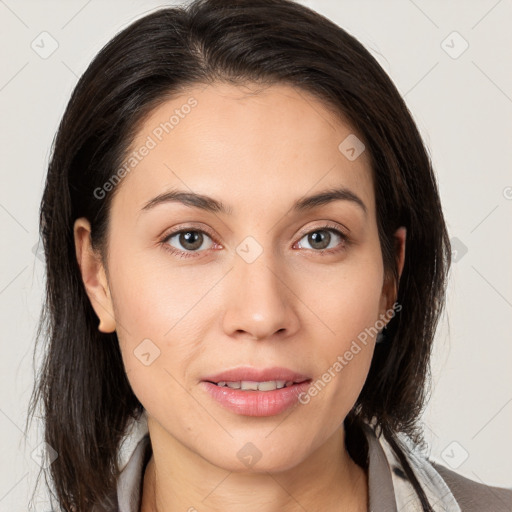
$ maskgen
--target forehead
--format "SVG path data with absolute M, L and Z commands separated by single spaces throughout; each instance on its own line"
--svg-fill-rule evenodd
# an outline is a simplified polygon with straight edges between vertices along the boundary
M 341 185 L 353 191 L 362 198 L 370 211 L 374 208 L 371 168 L 368 153 L 364 151 L 355 159 L 347 157 L 346 148 L 355 143 L 357 153 L 363 148 L 360 136 L 324 103 L 306 92 L 285 84 L 274 85 L 263 88 L 255 85 L 237 86 L 229 84 L 196 85 L 159 105 L 145 118 L 123 162 L 124 171 L 118 194 L 121 199 L 114 199 L 139 210 L 153 197 L 169 189 L 180 189 L 221 198 L 236 214 L 270 202 L 290 203 L 309 193 Z

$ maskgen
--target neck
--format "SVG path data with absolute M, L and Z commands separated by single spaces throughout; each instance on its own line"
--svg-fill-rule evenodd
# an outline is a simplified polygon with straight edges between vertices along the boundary
M 141 512 L 204 511 L 218 512 L 228 510 L 232 512 L 290 512 L 299 510 L 363 512 L 368 510 L 368 482 L 366 472 L 351 459 L 345 447 L 345 432 L 342 424 L 329 439 L 307 458 L 294 467 L 285 471 L 257 473 L 239 473 L 226 470 L 212 464 L 196 453 L 192 452 L 160 427 L 154 433 L 158 441 L 165 439 L 164 450 L 154 450 L 145 470 L 143 485 Z

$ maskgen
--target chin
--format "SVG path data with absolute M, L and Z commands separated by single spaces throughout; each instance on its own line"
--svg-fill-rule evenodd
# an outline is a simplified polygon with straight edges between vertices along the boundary
M 258 443 L 247 442 L 241 443 L 234 442 L 232 447 L 227 448 L 217 455 L 219 457 L 207 458 L 211 463 L 228 471 L 240 474 L 279 473 L 294 468 L 303 461 L 296 449 L 285 447 L 277 441 L 275 446 L 268 447 L 269 443 L 267 439 L 267 448 L 258 448 Z M 227 457 L 225 453 L 234 453 L 234 457 Z

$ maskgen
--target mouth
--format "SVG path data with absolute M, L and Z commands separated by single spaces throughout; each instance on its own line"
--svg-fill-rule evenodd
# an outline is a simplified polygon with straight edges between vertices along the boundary
M 219 404 L 234 413 L 247 416 L 271 416 L 276 415 L 297 404 L 300 394 L 307 390 L 312 380 L 309 376 L 295 372 L 285 368 L 278 368 L 258 369 L 250 367 L 244 367 L 225 371 L 216 375 L 206 377 L 200 383 L 209 395 Z

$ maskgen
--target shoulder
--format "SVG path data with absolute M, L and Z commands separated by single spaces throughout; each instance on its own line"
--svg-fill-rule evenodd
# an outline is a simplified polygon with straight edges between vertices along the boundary
M 399 459 L 384 435 L 376 435 L 369 427 L 366 431 L 370 447 L 368 454 L 371 463 L 384 455 L 388 468 L 381 463 L 379 473 L 385 474 L 390 471 L 396 506 L 395 510 L 422 510 L 421 504 L 417 498 L 417 490 L 404 470 L 404 461 L 409 466 L 430 503 L 437 506 L 436 510 L 440 510 L 456 512 L 512 512 L 512 489 L 487 485 L 470 479 L 458 473 L 427 457 L 406 435 L 397 434 L 397 442 L 403 457 Z M 379 479 L 383 477 L 376 475 L 373 480 Z M 381 451 L 379 458 L 374 454 Z
M 512 489 L 505 488 L 487 485 L 474 481 L 459 474 L 433 461 L 429 461 L 440 475 L 450 489 L 461 509 L 461 512 L 481 512 L 485 511 L 500 512 L 512 512 Z

